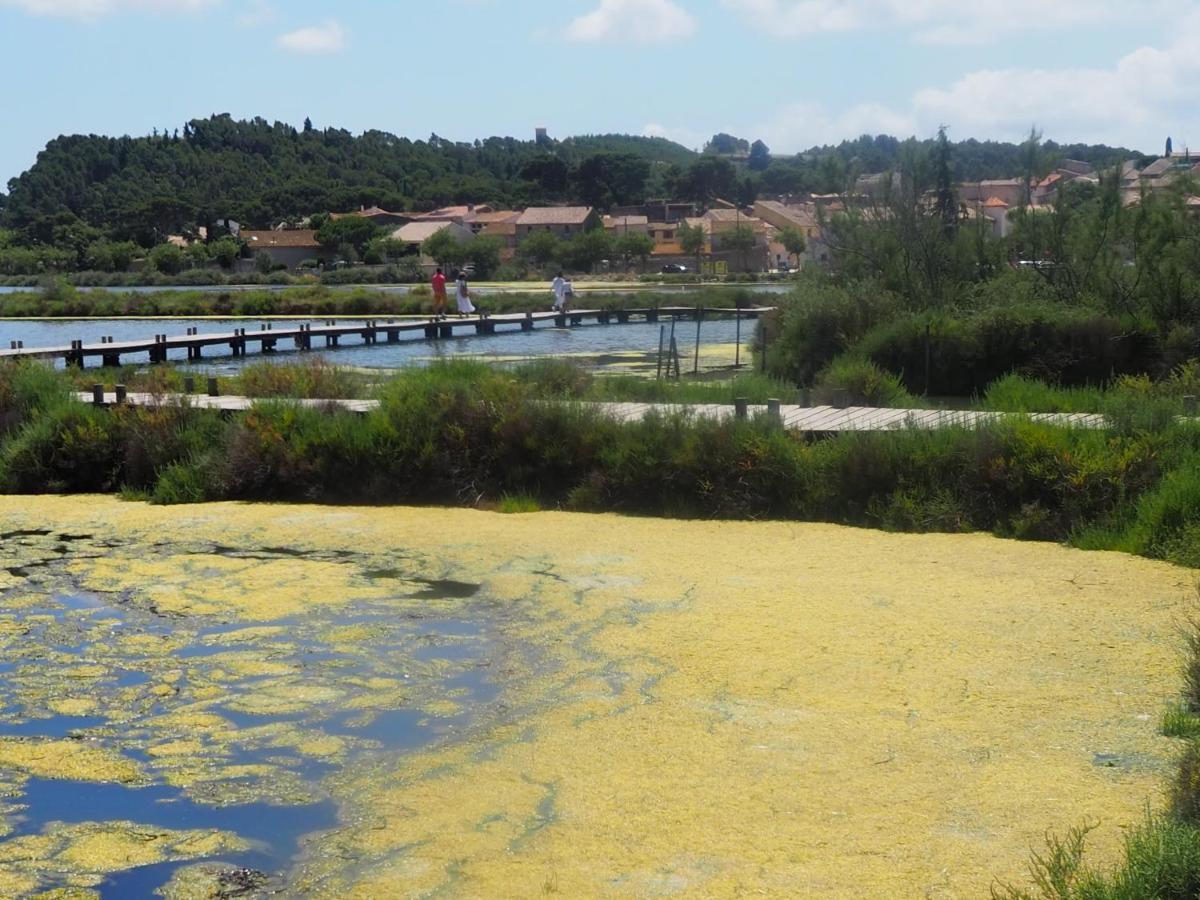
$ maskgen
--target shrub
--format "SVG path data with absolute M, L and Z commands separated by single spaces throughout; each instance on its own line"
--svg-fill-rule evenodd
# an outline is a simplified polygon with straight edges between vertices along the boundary
M 795 291 L 782 301 L 780 311 L 763 321 L 760 340 L 767 342 L 767 371 L 773 375 L 806 386 L 837 357 L 851 350 L 873 328 L 894 316 L 899 307 L 896 297 L 870 283 L 854 284 L 844 289 L 813 278 L 800 283 Z
M 902 408 L 915 405 L 915 399 L 905 390 L 897 376 L 883 371 L 871 361 L 851 356 L 841 356 L 818 376 L 812 392 L 813 402 L 821 405 L 884 407 Z

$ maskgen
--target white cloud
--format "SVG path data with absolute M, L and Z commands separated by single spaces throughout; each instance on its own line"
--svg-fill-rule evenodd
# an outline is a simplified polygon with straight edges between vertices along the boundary
M 594 10 L 573 20 L 564 31 L 565 39 L 576 42 L 618 41 L 658 42 L 689 37 L 697 30 L 697 20 L 674 0 L 600 0 L 599 6 Z
M 330 19 L 318 25 L 302 28 L 280 35 L 277 39 L 277 45 L 283 49 L 296 53 L 309 54 L 335 54 L 344 50 L 348 42 L 348 32 L 338 21 Z
M 221 0 L 0 0 L 0 7 L 13 7 L 34 15 L 68 18 L 84 21 L 92 21 L 113 14 L 125 12 L 142 12 L 163 13 L 194 12 L 215 5 Z
M 273 22 L 279 17 L 276 9 L 264 0 L 250 0 L 244 9 L 236 15 L 235 22 L 239 27 L 248 28 L 260 26 Z
M 685 127 L 668 127 L 658 123 L 649 123 L 642 129 L 642 137 L 661 137 L 675 142 L 689 148 L 698 150 L 702 148 L 709 138 L 698 131 Z
M 1153 152 L 1170 134 L 1178 148 L 1190 143 L 1200 148 L 1200 133 L 1194 112 L 1200 105 L 1200 10 L 1174 21 L 1171 42 L 1164 47 L 1143 47 L 1128 53 L 1111 66 L 989 70 L 971 71 L 946 86 L 931 86 L 916 92 L 907 102 L 889 106 L 865 103 L 834 111 L 820 103 L 800 102 L 785 107 L 771 119 L 727 129 L 751 139 L 762 138 L 775 153 L 790 153 L 867 134 L 931 137 L 940 125 L 948 126 L 952 139 L 978 138 L 1020 141 L 1035 126 L 1059 142 L 1107 143 Z M 645 133 L 673 136 L 679 132 L 659 125 L 647 127 Z
M 806 37 L 822 33 L 901 28 L 911 31 L 920 42 L 948 44 L 988 43 L 1002 37 L 1010 38 L 1016 33 L 1111 22 L 1126 15 L 1149 16 L 1166 7 L 1162 0 L 1146 0 L 1132 13 L 1127 4 L 1111 0 L 955 0 L 722 0 L 723 5 L 743 14 L 751 23 L 775 35 L 787 37 Z

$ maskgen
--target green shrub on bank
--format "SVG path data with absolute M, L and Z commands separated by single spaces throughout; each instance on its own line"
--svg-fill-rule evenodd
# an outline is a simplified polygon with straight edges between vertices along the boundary
M 871 361 L 848 355 L 836 358 L 817 378 L 812 393 L 812 403 L 821 405 L 905 408 L 917 405 L 911 394 L 905 390 L 898 377 L 882 370 Z
M 764 417 L 746 422 L 697 420 L 680 410 L 621 425 L 587 404 L 603 389 L 619 394 L 630 381 L 593 378 L 557 361 L 527 369 L 498 370 L 467 360 L 402 372 L 379 388 L 380 410 L 365 416 L 268 401 L 232 418 L 185 406 L 99 411 L 67 400 L 70 376 L 32 365 L 0 365 L 0 417 L 12 424 L 0 440 L 0 484 L 12 492 L 138 489 L 165 503 L 209 499 L 255 499 L 385 503 L 493 503 L 505 495 L 534 497 L 543 507 L 692 517 L 775 518 L 866 525 L 901 530 L 982 530 L 1021 538 L 1061 540 L 1199 564 L 1191 550 L 1200 531 L 1200 438 L 1192 425 L 1171 426 L 1164 430 L 1084 431 L 1017 420 L 987 427 L 849 434 L 817 440 L 785 432 Z M 253 367 L 242 378 L 263 393 L 301 395 L 350 392 L 350 374 L 316 364 L 308 367 Z M 749 374 L 730 384 L 642 384 L 663 395 L 644 399 L 694 399 L 726 403 L 738 395 L 761 401 L 779 392 L 779 383 Z M 177 372 L 156 367 L 150 389 L 166 391 Z
M 1153 326 L 1100 314 L 1048 305 L 996 307 L 973 313 L 904 314 L 874 328 L 855 345 L 856 352 L 899 376 L 909 390 L 940 396 L 970 396 L 984 393 L 990 385 L 1007 375 L 1015 373 L 1068 387 L 1105 384 L 1119 375 L 1156 373 L 1162 365 L 1162 355 Z
M 892 319 L 900 309 L 899 301 L 893 295 L 868 283 L 840 287 L 817 278 L 808 278 L 801 281 L 794 292 L 783 302 L 778 313 L 764 321 L 760 341 L 767 344 L 767 371 L 774 376 L 807 387 L 836 358 L 852 350 L 870 330 Z

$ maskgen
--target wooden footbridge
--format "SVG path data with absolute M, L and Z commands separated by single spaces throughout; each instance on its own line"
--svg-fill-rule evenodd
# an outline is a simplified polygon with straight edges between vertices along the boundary
M 1064 427 L 1095 430 L 1107 428 L 1106 417 L 1096 414 L 1031 414 L 988 411 L 785 405 L 773 400 L 764 405 L 751 405 L 741 399 L 729 404 L 580 403 L 580 406 L 621 422 L 637 422 L 654 415 L 687 415 L 697 419 L 720 421 L 764 417 L 791 431 L 811 434 L 974 428 L 1011 421 L 1027 420 Z M 166 394 L 128 393 L 122 388 L 110 393 L 98 386 L 90 393 L 75 394 L 77 400 L 100 406 L 128 405 L 147 406 L 187 404 L 194 407 L 230 413 L 245 411 L 260 403 L 283 403 L 311 408 L 367 414 L 379 408 L 379 401 L 371 399 L 346 400 L 338 399 L 262 399 L 237 396 L 219 396 L 215 379 L 209 379 L 208 394 Z
M 281 342 L 289 343 L 297 350 L 340 347 L 342 339 L 357 339 L 361 344 L 398 343 L 406 336 L 433 341 L 470 335 L 492 335 L 505 332 L 533 331 L 538 325 L 561 328 L 580 326 L 587 322 L 603 325 L 637 322 L 657 322 L 661 319 L 700 319 L 730 316 L 740 319 L 757 319 L 773 307 L 713 308 L 680 306 L 616 310 L 575 310 L 565 313 L 549 311 L 489 315 L 485 313 L 461 317 L 346 320 L 326 320 L 322 324 L 263 322 L 257 331 L 249 328 L 235 328 L 234 332 L 200 333 L 197 327 L 188 328 L 186 335 L 157 334 L 148 339 L 115 341 L 109 336 L 98 341 L 72 340 L 68 346 L 25 348 L 22 341 L 10 341 L 9 348 L 0 348 L 0 359 L 29 359 L 62 360 L 69 366 L 83 367 L 88 359 L 98 359 L 103 366 L 120 366 L 122 356 L 147 353 L 152 363 L 166 362 L 171 350 L 185 350 L 187 361 L 201 360 L 207 348 L 228 347 L 231 356 L 240 357 L 254 351 L 268 353 L 279 351 Z

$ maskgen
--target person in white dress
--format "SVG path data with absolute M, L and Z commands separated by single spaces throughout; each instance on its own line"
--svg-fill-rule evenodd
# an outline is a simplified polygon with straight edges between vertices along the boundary
M 564 304 L 564 289 L 566 282 L 561 270 L 552 281 L 551 288 L 554 298 L 553 309 L 560 312 Z
M 473 313 L 477 310 L 472 302 L 467 277 L 465 272 L 459 271 L 456 283 L 456 295 L 457 309 L 460 315 L 465 315 Z

